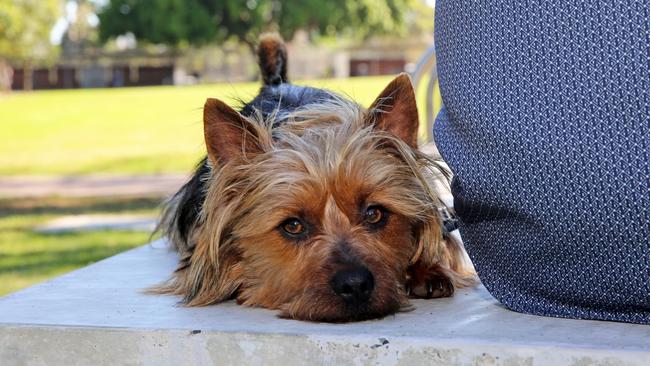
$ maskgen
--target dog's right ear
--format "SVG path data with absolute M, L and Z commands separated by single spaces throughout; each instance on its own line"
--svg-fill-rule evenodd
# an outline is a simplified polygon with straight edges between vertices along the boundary
M 203 112 L 204 128 L 204 135 L 208 156 L 213 165 L 225 164 L 233 159 L 244 156 L 261 152 L 256 133 L 252 125 L 239 113 L 220 100 L 211 98 L 208 98 L 205 103 Z
M 386 131 L 401 139 L 412 147 L 417 148 L 418 116 L 415 93 L 410 77 L 406 73 L 402 73 L 395 78 L 380 94 L 369 108 L 368 123 L 372 123 L 375 129 Z

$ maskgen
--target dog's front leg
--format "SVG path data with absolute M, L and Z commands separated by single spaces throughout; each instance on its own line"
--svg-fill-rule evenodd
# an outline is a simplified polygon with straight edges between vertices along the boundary
M 428 265 L 419 261 L 409 267 L 407 271 L 406 290 L 408 295 L 412 298 L 431 298 L 450 297 L 454 292 L 454 287 L 452 281 L 438 265 Z

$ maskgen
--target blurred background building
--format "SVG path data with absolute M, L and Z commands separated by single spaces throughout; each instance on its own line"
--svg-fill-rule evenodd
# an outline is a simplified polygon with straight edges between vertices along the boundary
M 409 69 L 432 42 L 433 9 L 425 0 L 308 0 L 304 1 L 256 0 L 192 0 L 185 2 L 166 0 L 13 0 L 12 4 L 0 5 L 0 85 L 14 90 L 137 86 L 154 85 L 183 85 L 201 83 L 249 81 L 255 80 L 257 73 L 253 49 L 256 37 L 263 31 L 279 31 L 288 41 L 292 79 L 305 79 L 393 74 Z M 13 45 L 31 43 L 31 50 L 19 49 Z M 28 14 L 23 20 L 17 17 Z

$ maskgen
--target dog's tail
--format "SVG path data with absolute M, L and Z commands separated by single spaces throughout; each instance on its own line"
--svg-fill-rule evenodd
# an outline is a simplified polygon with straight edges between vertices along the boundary
M 288 82 L 287 73 L 287 51 L 283 39 L 276 33 L 265 33 L 260 38 L 257 52 L 258 56 L 258 63 L 260 68 L 263 81 L 265 86 L 273 86 Z

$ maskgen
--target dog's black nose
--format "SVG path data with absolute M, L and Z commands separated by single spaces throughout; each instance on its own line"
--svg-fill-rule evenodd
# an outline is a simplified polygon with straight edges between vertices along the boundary
M 332 277 L 330 284 L 335 293 L 340 296 L 345 300 L 356 305 L 366 302 L 370 297 L 374 288 L 374 278 L 371 272 L 366 267 L 353 267 L 355 268 L 340 270 Z

